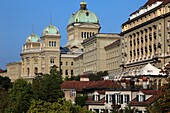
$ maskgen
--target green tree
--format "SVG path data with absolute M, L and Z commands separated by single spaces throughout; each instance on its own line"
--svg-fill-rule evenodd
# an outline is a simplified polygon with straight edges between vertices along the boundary
M 28 111 L 28 113 L 92 113 L 89 111 L 85 108 L 81 108 L 81 107 L 76 105 L 72 105 L 70 101 L 67 101 L 60 99 L 59 98 L 58 102 L 53 102 L 53 103 L 40 100 L 37 100 L 33 101 Z
M 101 80 L 102 77 L 107 76 L 108 76 L 108 72 L 106 71 L 102 72 L 104 71 L 100 71 L 100 72 L 95 73 L 97 74 L 90 74 L 89 78 L 91 82 L 92 81 L 97 81 Z
M 0 76 L 0 85 L 3 89 L 4 87 L 6 91 L 7 90 L 11 87 L 11 83 L 12 84 L 10 79 L 8 78 L 10 77 L 4 77 Z
M 76 105 L 78 105 L 82 107 L 84 107 L 86 105 L 85 102 L 88 98 L 87 96 L 77 96 L 75 100 Z
M 7 112 L 17 113 L 21 113 L 25 112 L 29 109 L 31 102 L 34 98 L 34 94 L 32 90 L 31 84 L 27 82 L 28 81 L 21 79 L 19 79 L 15 81 L 12 88 L 10 89 L 9 90 L 9 106 L 7 108 Z
M 80 81 L 80 76 L 70 76 L 72 77 L 67 77 L 66 76 L 65 81 L 71 81 L 75 80 L 76 81 Z
M 43 75 L 39 76 L 38 76 L 34 79 L 32 84 L 33 90 L 35 93 L 38 99 L 50 102 L 57 102 L 58 99 L 63 97 L 63 91 L 61 91 L 60 86 L 61 85 L 63 81 L 61 76 L 57 70 L 57 67 L 56 66 L 52 66 L 50 71 L 50 75 L 48 74 Z
M 162 88 L 162 92 L 163 92 L 162 96 L 153 104 L 149 106 L 148 107 L 148 111 L 151 113 L 166 113 L 170 112 L 170 78 L 167 79 L 168 83 L 164 84 Z
M 8 107 L 9 97 L 8 98 L 8 93 L 4 88 L 0 87 L 0 113 L 4 113 L 6 108 Z

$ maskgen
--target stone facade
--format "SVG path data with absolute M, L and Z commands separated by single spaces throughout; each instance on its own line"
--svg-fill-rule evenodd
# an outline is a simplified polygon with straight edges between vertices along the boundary
M 149 0 L 144 6 L 135 12 L 131 14 L 131 15 L 128 21 L 122 24 L 122 31 L 121 35 L 123 36 L 122 41 L 122 65 L 120 66 L 124 67 L 125 71 L 129 72 L 138 70 L 148 63 L 150 63 L 158 68 L 160 68 L 170 61 L 170 48 L 169 39 L 170 33 L 169 35 L 170 17 L 170 3 L 165 0 L 156 1 L 152 4 L 151 0 Z
M 82 44 L 84 48 L 83 58 L 84 72 L 90 72 L 95 73 L 101 71 L 105 71 L 107 69 L 106 64 L 106 52 L 104 48 L 105 46 L 110 44 L 114 41 L 119 39 L 121 37 L 117 34 L 105 34 L 99 33 L 94 36 L 89 38 L 82 43 Z
M 121 53 L 121 38 L 117 40 L 112 43 L 112 44 L 105 46 L 106 56 L 106 68 L 110 76 L 110 77 L 115 78 L 119 77 L 120 74 L 121 76 L 122 71 L 120 67 L 121 59 L 122 59 L 121 56 L 122 56 Z

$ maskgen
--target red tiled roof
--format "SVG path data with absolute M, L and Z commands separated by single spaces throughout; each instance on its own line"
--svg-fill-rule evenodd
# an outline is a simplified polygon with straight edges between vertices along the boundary
M 96 105 L 104 105 L 105 101 L 105 97 L 104 96 L 101 100 L 100 98 L 100 101 L 94 101 L 93 98 L 89 98 L 86 102 L 86 104 L 94 105 L 98 104 Z
M 5 71 L 5 70 L 0 69 L 0 73 L 6 72 Z
M 159 99 L 161 95 L 161 91 L 157 90 L 140 90 L 146 95 L 153 95 L 151 97 L 146 100 L 142 102 L 138 102 L 137 99 L 138 98 L 134 98 L 130 103 L 130 105 L 138 106 L 136 105 L 142 106 L 146 106 L 153 103 L 154 102 Z
M 146 95 L 161 95 L 162 94 L 160 90 L 143 90 L 145 89 L 141 90 L 141 92 L 142 92 Z
M 77 89 L 75 90 L 80 91 L 88 86 L 91 82 L 89 81 L 66 81 L 61 84 L 61 89 Z
M 170 0 L 149 0 L 141 7 L 146 7 L 147 5 L 151 5 L 158 1 L 162 1 L 162 5 L 163 3 L 164 5 L 168 3 L 170 3 Z M 139 11 L 140 9 L 136 11 L 131 14 L 131 15 Z
M 138 102 L 136 98 L 134 99 L 130 102 L 130 105 L 134 105 L 145 106 L 149 105 L 156 101 L 156 100 L 160 98 L 160 95 L 154 95 L 152 96 L 148 99 L 142 102 Z
M 102 81 L 66 81 L 62 83 L 61 88 L 62 89 L 75 89 L 79 91 L 83 90 L 84 89 L 99 89 L 114 88 L 118 88 L 122 87 L 121 85 L 116 82 L 109 80 L 104 81 L 104 80 Z
M 164 0 L 163 3 L 164 4 L 170 3 L 170 0 Z
M 148 0 L 145 4 L 144 6 L 151 5 L 158 1 L 166 1 L 164 0 Z
M 101 81 L 91 82 L 91 84 L 87 87 L 85 88 L 88 89 L 93 89 L 91 88 L 95 89 L 99 89 L 110 88 L 119 88 L 122 86 L 116 82 L 109 80 L 103 80 Z

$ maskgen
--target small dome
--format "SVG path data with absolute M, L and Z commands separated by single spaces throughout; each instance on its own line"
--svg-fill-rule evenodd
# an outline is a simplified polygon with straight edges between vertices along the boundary
M 69 25 L 76 22 L 81 23 L 99 23 L 99 20 L 97 16 L 92 12 L 88 10 L 87 11 L 86 4 L 87 6 L 86 1 L 85 3 L 84 1 L 80 3 L 80 10 L 78 11 L 74 14 L 73 13 L 69 20 L 68 25 Z
M 59 34 L 59 32 L 58 28 L 54 26 L 51 24 L 43 30 L 43 36 L 46 35 L 55 35 Z
M 33 33 L 27 37 L 26 41 L 27 43 L 30 42 L 40 42 L 40 40 L 39 36 L 38 36 Z

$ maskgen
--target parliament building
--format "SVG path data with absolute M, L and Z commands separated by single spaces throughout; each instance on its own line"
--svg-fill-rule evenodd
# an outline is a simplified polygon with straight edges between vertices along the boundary
M 100 23 L 98 17 L 92 12 L 87 9 L 87 5 L 84 1 L 80 3 L 80 8 L 77 12 L 72 14 L 68 22 L 67 28 L 68 40 L 65 46 L 63 47 L 60 46 L 60 41 L 61 37 L 59 29 L 51 23 L 42 32 L 42 36 L 40 37 L 33 33 L 25 39 L 26 41 L 22 48 L 21 57 L 21 62 L 16 62 L 7 64 L 7 75 L 13 80 L 21 77 L 28 80 L 31 80 L 35 77 L 36 73 L 40 73 L 44 74 L 49 73 L 50 67 L 54 65 L 57 66 L 63 78 L 68 77 L 81 75 L 85 73 L 95 73 L 101 71 L 108 71 L 111 78 L 120 78 L 123 76 L 133 76 L 138 74 L 140 69 L 141 69 L 149 63 L 156 67 L 160 69 L 166 64 L 170 61 L 170 0 L 148 0 L 145 4 L 136 11 L 131 14 L 127 21 L 122 24 L 122 30 L 120 34 L 114 33 L 100 33 Z

